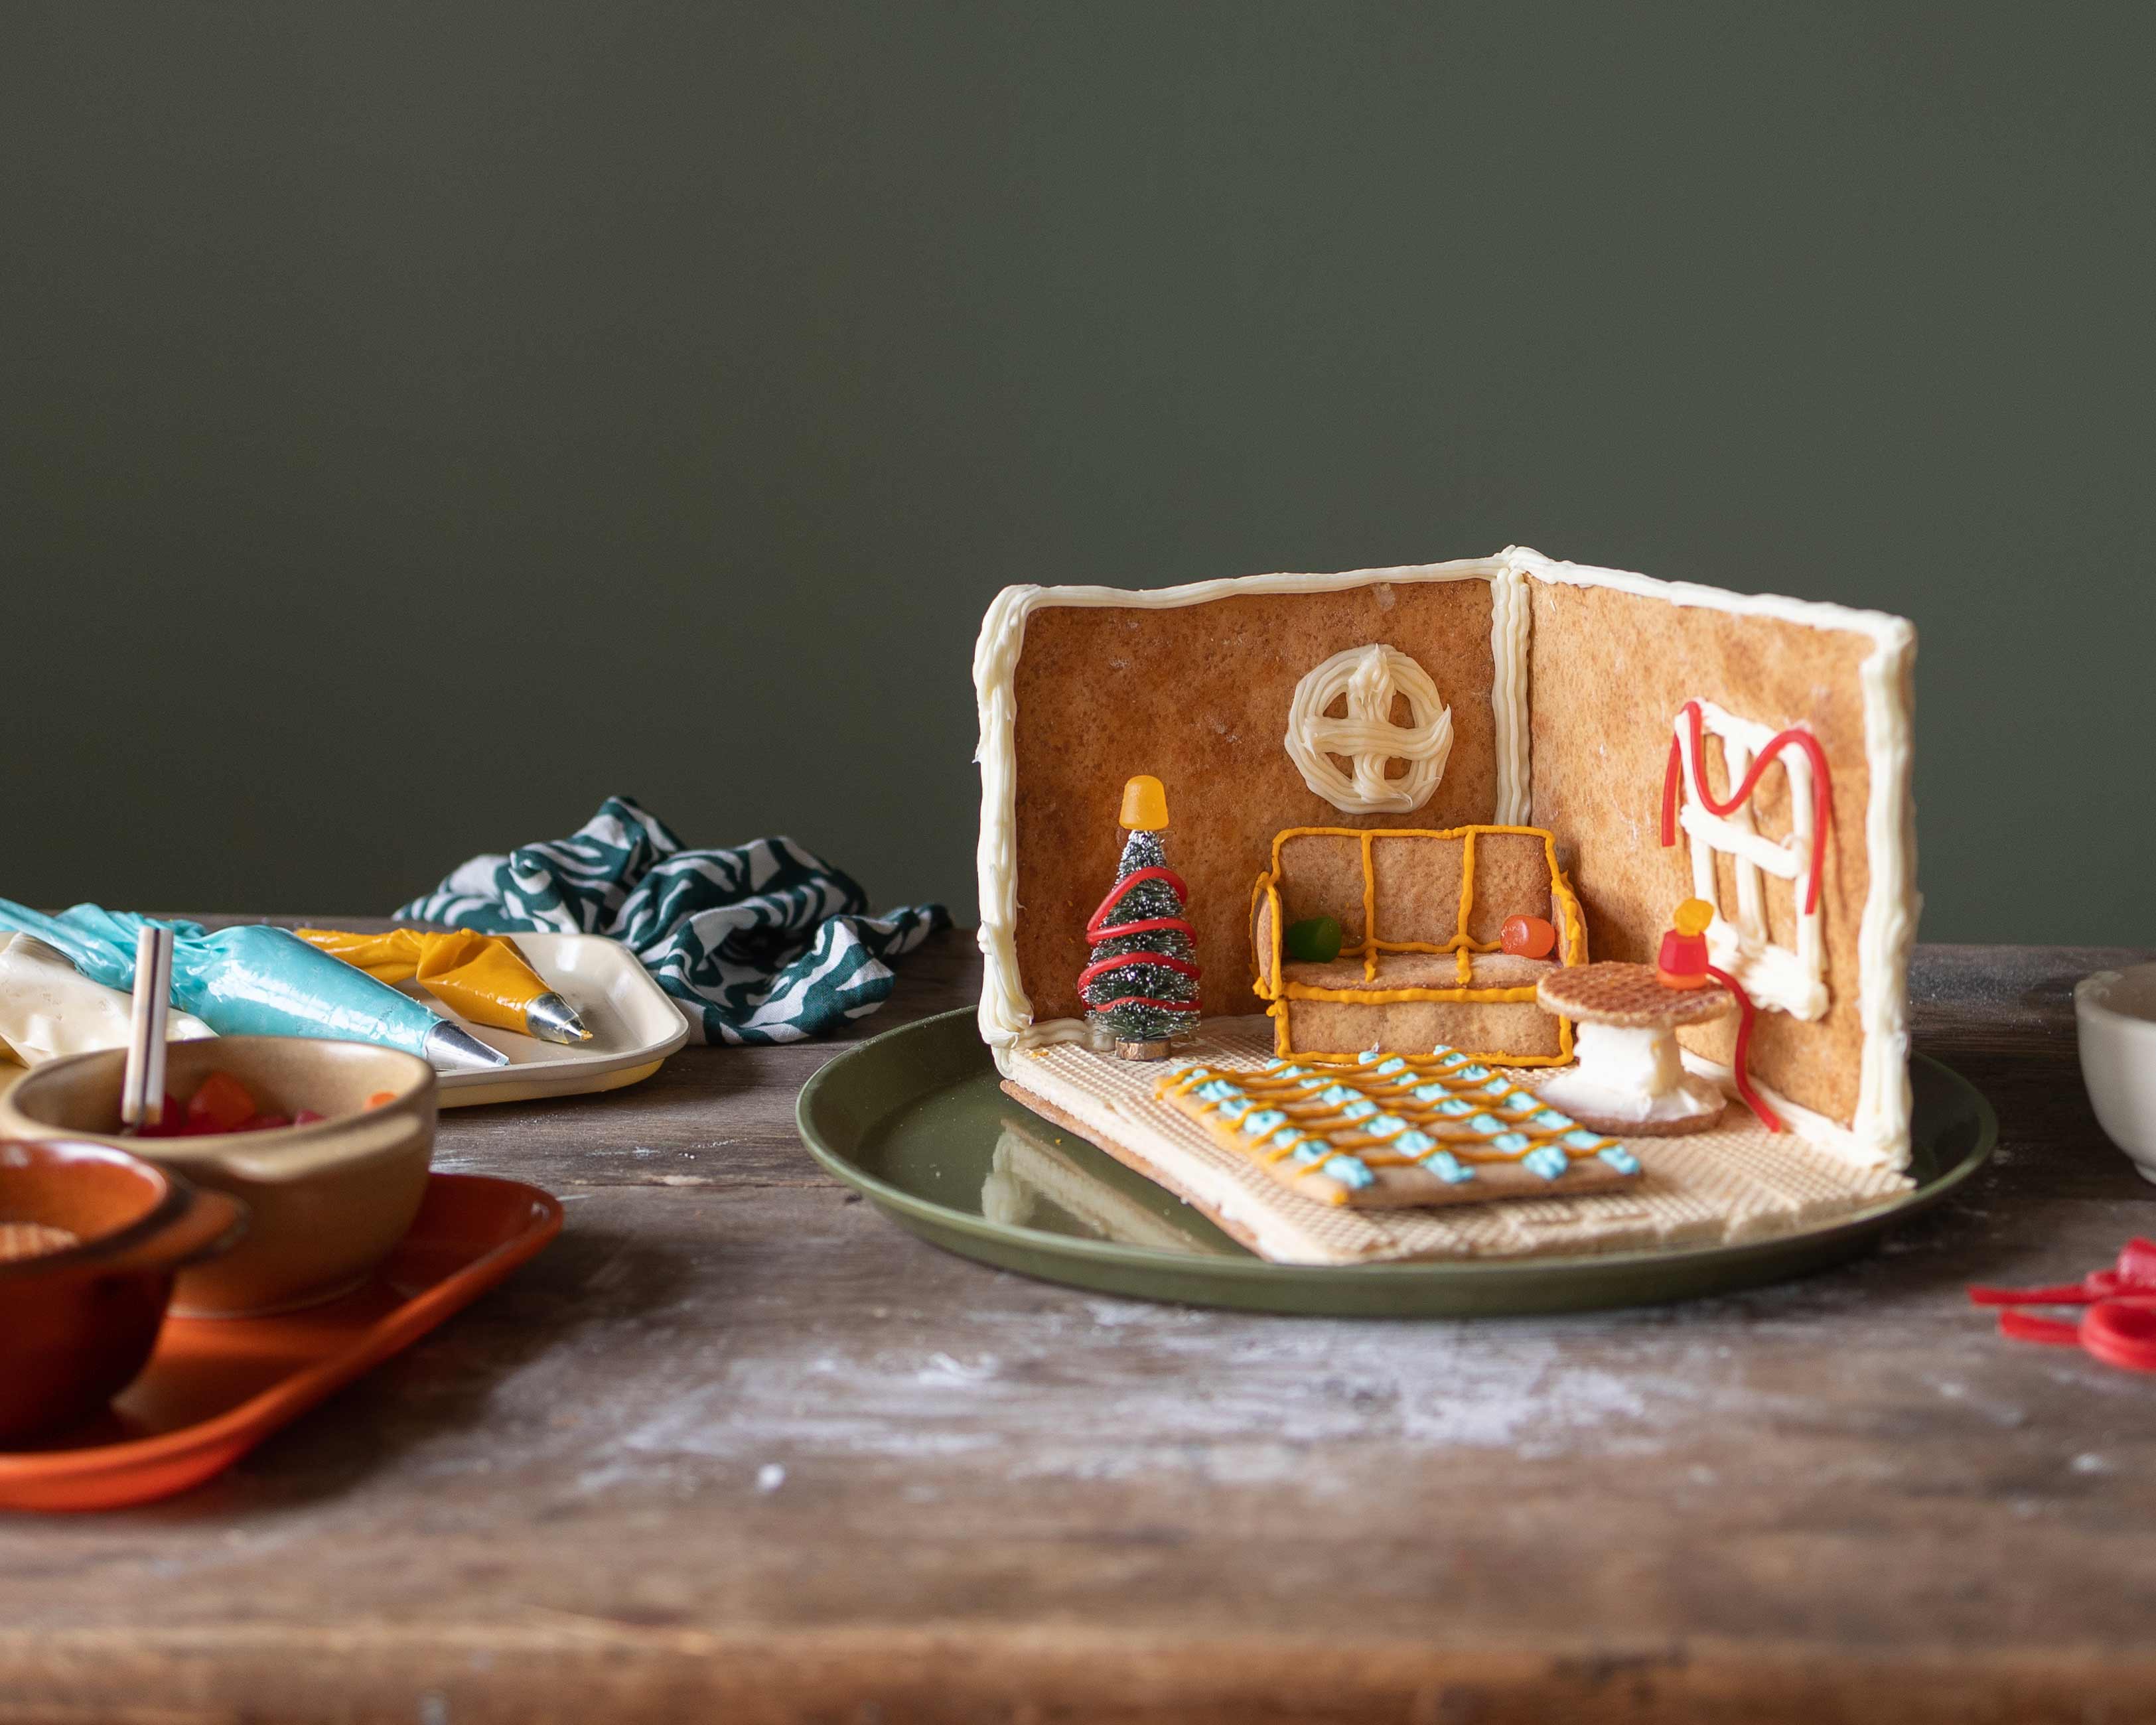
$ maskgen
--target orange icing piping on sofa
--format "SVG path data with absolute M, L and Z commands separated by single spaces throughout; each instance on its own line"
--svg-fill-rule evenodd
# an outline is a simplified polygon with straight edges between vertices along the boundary
M 1276 1055 L 1332 1065 L 1353 1065 L 1359 1051 L 1324 1052 L 1291 1048 L 1285 1006 L 1291 999 L 1374 1004 L 1433 1002 L 1446 1004 L 1514 1004 L 1536 998 L 1533 988 L 1478 989 L 1470 986 L 1472 953 L 1499 951 L 1502 942 L 1475 942 L 1467 932 L 1473 906 L 1474 839 L 1481 833 L 1521 834 L 1542 839 L 1550 873 L 1553 904 L 1560 922 L 1559 959 L 1568 968 L 1586 962 L 1585 927 L 1576 895 L 1558 863 L 1553 834 L 1531 826 L 1476 824 L 1446 829 L 1291 827 L 1276 834 L 1268 869 L 1253 883 L 1252 916 L 1261 891 L 1272 908 L 1269 973 L 1255 978 L 1253 987 L 1276 1024 Z M 1357 837 L 1361 845 L 1365 923 L 1363 946 L 1366 981 L 1373 980 L 1379 952 L 1456 953 L 1461 985 L 1450 989 L 1339 990 L 1285 981 L 1282 915 L 1277 889 L 1282 846 L 1295 837 Z M 1375 884 L 1371 848 L 1378 837 L 1460 839 L 1463 847 L 1461 902 L 1457 932 L 1445 944 L 1381 941 L 1375 933 Z M 1573 1029 L 1568 1019 L 1558 1018 L 1559 1052 L 1553 1055 L 1520 1055 L 1496 1051 L 1471 1052 L 1471 1058 L 1518 1067 L 1563 1065 L 1573 1060 Z

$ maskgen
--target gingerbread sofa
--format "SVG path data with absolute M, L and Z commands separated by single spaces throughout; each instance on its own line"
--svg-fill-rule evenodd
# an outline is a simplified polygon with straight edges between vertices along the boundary
M 1571 1058 L 1570 1027 L 1535 1004 L 1537 980 L 1557 967 L 1585 962 L 1586 933 L 1577 900 L 1558 865 L 1552 834 L 1525 826 L 1469 825 L 1443 831 L 1293 827 L 1275 837 L 1270 868 L 1256 880 L 1250 901 L 1254 987 L 1274 1020 L 1276 1052 L 1322 1060 L 1352 1060 L 1360 1049 L 1424 1050 L 1446 1045 L 1516 1065 L 1556 1065 Z M 1325 963 L 1284 957 L 1283 932 L 1298 922 L 1332 916 L 1343 931 L 1340 956 Z M 1501 927 L 1512 916 L 1542 917 L 1558 931 L 1556 952 L 1539 960 L 1502 952 Z

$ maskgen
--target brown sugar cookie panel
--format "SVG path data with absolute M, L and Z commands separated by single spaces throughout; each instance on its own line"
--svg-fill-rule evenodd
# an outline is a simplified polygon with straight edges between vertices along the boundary
M 1075 1016 L 1082 1010 L 1074 980 L 1088 959 L 1083 927 L 1111 885 L 1123 836 L 1116 824 L 1123 783 L 1134 773 L 1150 773 L 1164 783 L 1172 824 L 1164 836 L 1170 863 L 1190 887 L 1189 919 L 1198 929 L 1204 1011 L 1218 1016 L 1258 1010 L 1249 985 L 1250 891 L 1281 829 L 1298 826 L 1444 828 L 1492 819 L 1496 779 L 1490 583 L 1472 578 L 1385 583 L 1322 593 L 1249 593 L 1175 608 L 1041 605 L 1028 616 L 1014 679 L 1016 949 L 1020 981 L 1036 1020 Z M 1347 815 L 1311 792 L 1284 747 L 1289 710 L 1296 683 L 1332 654 L 1376 642 L 1412 656 L 1430 676 L 1450 711 L 1453 742 L 1441 783 L 1421 809 L 1399 814 Z
M 1530 916 L 1553 922 L 1548 849 L 1542 838 L 1532 834 L 1481 834 L 1476 838 L 1474 902 L 1467 931 L 1474 942 L 1486 943 L 1500 941 L 1503 922 L 1512 916 Z
M 1870 790 L 1860 669 L 1878 646 L 1869 635 L 1534 578 L 1530 580 L 1532 821 L 1555 832 L 1582 901 L 1597 957 L 1652 964 L 1672 909 L 1694 890 L 1688 841 L 1659 845 L 1661 798 L 1672 723 L 1684 701 L 1699 697 L 1775 730 L 1803 720 L 1820 739 L 1830 766 L 1833 814 L 1821 896 L 1829 1013 L 1810 1024 L 1772 1011 L 1760 1014 L 1752 1046 L 1752 1071 L 1790 1099 L 1844 1123 L 1853 1118 L 1861 1065 L 1857 937 L 1870 880 L 1864 839 Z M 1790 829 L 1785 773 L 1770 766 L 1753 807 L 1762 831 L 1774 837 Z M 1681 1031 L 1684 1045 L 1727 1061 L 1734 1029 L 1726 1022 Z M 1768 888 L 1769 928 L 1779 941 L 1794 940 L 1794 922 L 1777 916 Z M 1727 788 L 1717 747 L 1710 744 L 1711 780 L 1718 794 Z M 1720 882 L 1734 909 L 1731 875 Z

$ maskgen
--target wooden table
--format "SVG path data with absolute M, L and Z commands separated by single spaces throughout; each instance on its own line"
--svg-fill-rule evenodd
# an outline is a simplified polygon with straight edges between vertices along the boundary
M 793 1136 L 793 1096 L 832 1047 L 686 1051 L 642 1087 L 552 1107 L 501 1106 L 444 1117 L 441 1165 L 536 1180 L 567 1200 L 564 1237 L 503 1289 L 198 1492 L 136 1512 L 0 1522 L 0 1722 L 394 1721 L 410 1725 L 488 1722 L 1075 1720 L 1477 1722 L 1697 1718 L 2114 1720 L 2156 1714 L 2156 1385 L 2073 1353 L 2005 1343 L 1960 1295 L 1968 1281 L 2040 1281 L 2077 1276 L 2156 1223 L 2156 1198 L 2098 1134 L 2077 1079 L 2069 983 L 2128 954 L 2093 950 L 1929 947 L 1913 983 L 1918 1044 L 1978 1083 L 2002 1118 L 2000 1153 L 1973 1189 L 1853 1269 L 1737 1298 L 1602 1316 L 1465 1323 L 1287 1320 L 1133 1304 L 997 1274 L 919 1245 L 819 1173 Z M 909 960 L 896 999 L 855 1036 L 971 1000 L 978 963 L 957 935 Z

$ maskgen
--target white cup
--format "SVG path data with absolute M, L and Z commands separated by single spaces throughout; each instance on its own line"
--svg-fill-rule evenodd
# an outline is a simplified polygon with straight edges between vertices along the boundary
M 2111 1140 L 2130 1158 L 2143 1177 L 2156 1183 L 2156 963 L 2145 963 L 2119 971 L 2101 971 L 2082 980 L 2074 989 L 2081 1062 L 2085 1083 L 2100 1124 Z

